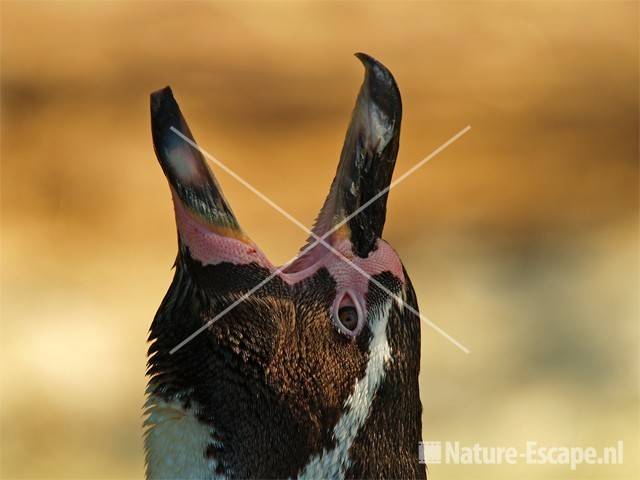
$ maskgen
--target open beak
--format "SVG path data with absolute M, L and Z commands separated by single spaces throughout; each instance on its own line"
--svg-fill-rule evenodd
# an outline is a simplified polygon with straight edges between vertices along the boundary
M 400 93 L 393 77 L 387 68 L 369 55 L 356 53 L 365 68 L 365 77 L 357 98 L 342 150 L 338 167 L 330 191 L 313 228 L 314 235 L 325 238 L 326 243 L 333 244 L 342 239 L 349 239 L 354 255 L 365 258 L 375 249 L 385 223 L 387 195 L 398 151 L 402 109 Z M 210 233 L 218 237 L 229 237 L 253 244 L 243 233 L 238 222 L 200 151 L 196 147 L 192 134 L 174 98 L 170 87 L 153 92 L 151 100 L 152 133 L 155 152 L 171 187 L 181 242 L 199 245 L 204 237 L 211 243 Z M 284 271 L 297 271 L 326 253 L 326 248 L 317 243 Z M 311 237 L 308 242 L 314 243 L 317 238 Z
M 377 239 L 381 237 L 386 217 L 387 190 L 390 184 L 398 151 L 402 109 L 400 93 L 394 78 L 387 68 L 370 56 L 363 53 L 356 53 L 365 68 L 365 78 L 359 92 L 349 125 L 336 174 L 329 193 L 314 226 L 313 233 L 319 237 L 324 237 L 329 231 L 336 230 L 324 240 L 331 245 L 338 239 L 346 238 L 350 240 L 352 251 L 360 257 L 365 258 L 376 248 Z M 311 263 L 327 250 L 321 245 L 317 245 L 296 261 L 293 271 Z M 317 240 L 311 237 L 308 242 L 313 243 Z

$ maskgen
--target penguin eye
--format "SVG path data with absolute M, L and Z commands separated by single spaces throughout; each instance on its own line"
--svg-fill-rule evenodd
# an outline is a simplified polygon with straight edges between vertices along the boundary
M 358 313 L 354 306 L 347 306 L 339 308 L 338 314 L 339 320 L 343 327 L 351 331 L 355 330 L 358 324 Z
M 364 322 L 364 317 L 360 304 L 356 301 L 353 293 L 347 291 L 342 294 L 337 296 L 333 309 L 333 322 L 341 333 L 349 337 L 355 337 L 362 329 Z

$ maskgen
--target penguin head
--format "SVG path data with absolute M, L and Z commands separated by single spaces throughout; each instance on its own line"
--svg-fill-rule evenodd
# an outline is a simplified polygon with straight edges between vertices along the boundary
M 206 475 L 260 477 L 424 476 L 424 468 L 417 460 L 421 430 L 421 408 L 418 389 L 420 330 L 416 299 L 408 276 L 397 253 L 381 238 L 386 215 L 387 194 L 398 150 L 402 110 L 400 94 L 392 74 L 368 54 L 356 54 L 365 66 L 365 78 L 359 92 L 333 183 L 308 240 L 294 261 L 281 267 L 274 266 L 242 229 L 198 147 L 169 87 L 151 95 L 152 134 L 155 152 L 169 183 L 177 223 L 178 247 L 174 279 L 151 325 L 148 368 L 147 471 L 149 477 L 181 473 L 171 469 L 184 464 Z

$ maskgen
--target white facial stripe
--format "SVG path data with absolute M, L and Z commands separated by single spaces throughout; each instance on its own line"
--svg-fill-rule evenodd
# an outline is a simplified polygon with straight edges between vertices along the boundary
M 320 454 L 312 458 L 297 478 L 307 480 L 311 480 L 319 478 L 344 478 L 344 474 L 350 464 L 349 451 L 358 433 L 368 417 L 373 399 L 385 376 L 387 364 L 392 360 L 391 351 L 388 341 L 386 331 L 393 300 L 389 299 L 381 308 L 371 312 L 369 321 L 372 337 L 369 347 L 369 358 L 364 377 L 357 382 L 352 393 L 347 399 L 344 406 L 347 411 L 342 416 L 334 428 L 333 434 L 336 442 L 335 447 L 329 451 L 325 450 Z
M 214 430 L 210 427 L 199 422 L 192 411 L 185 411 L 178 402 L 169 403 L 151 396 L 146 403 L 146 412 L 148 416 L 144 424 L 148 428 L 145 433 L 146 467 L 146 479 L 204 479 L 223 480 L 228 477 L 215 474 L 217 464 L 216 460 L 206 458 L 205 453 L 208 446 L 216 443 L 212 436 Z

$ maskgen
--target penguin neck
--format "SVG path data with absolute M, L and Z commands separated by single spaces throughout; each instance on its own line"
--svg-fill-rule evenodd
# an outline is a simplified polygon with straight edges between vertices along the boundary
M 377 399 L 380 388 L 395 389 L 398 379 L 391 372 L 395 371 L 392 348 L 387 335 L 387 329 L 393 303 L 389 299 L 373 313 L 370 326 L 372 335 L 369 345 L 369 357 L 364 375 L 356 381 L 352 391 L 345 401 L 342 415 L 332 429 L 333 445 L 311 455 L 305 465 L 295 474 L 291 471 L 292 477 L 303 479 L 326 478 L 345 478 L 346 472 L 362 463 L 353 456 L 355 448 L 370 461 L 375 461 L 375 456 L 386 457 L 384 451 L 374 452 L 368 443 L 368 430 L 380 435 L 388 435 L 391 412 L 384 412 L 389 406 Z M 148 429 L 145 441 L 147 452 L 147 478 L 202 477 L 224 479 L 230 473 L 216 456 L 206 454 L 214 450 L 223 450 L 225 446 L 212 425 L 202 421 L 201 410 L 195 402 L 166 401 L 152 396 L 148 402 Z M 373 443 L 377 449 L 388 448 L 383 444 Z M 272 444 L 270 448 L 275 456 L 278 445 Z M 371 422 L 376 418 L 384 419 L 380 425 Z

